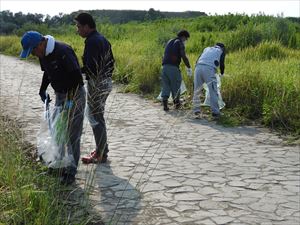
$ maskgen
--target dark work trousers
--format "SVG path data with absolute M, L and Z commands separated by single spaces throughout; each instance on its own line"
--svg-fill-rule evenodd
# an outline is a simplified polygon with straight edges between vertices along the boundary
M 162 92 L 161 96 L 163 100 L 168 100 L 171 91 L 173 100 L 179 100 L 180 94 L 180 88 L 182 80 L 182 76 L 180 71 L 178 67 L 177 66 L 169 65 L 163 65 L 161 77 L 162 83 Z
M 55 106 L 63 109 L 61 110 L 66 110 L 67 116 L 67 141 L 66 145 L 68 154 L 71 155 L 74 161 L 67 169 L 67 173 L 74 175 L 77 173 L 77 169 L 78 163 L 80 156 L 80 141 L 82 133 L 84 115 L 85 103 L 86 95 L 84 87 L 79 87 L 71 93 L 67 94 L 63 93 L 55 92 L 56 98 Z
M 110 77 L 105 79 L 100 79 L 90 78 L 87 83 L 87 113 L 89 121 L 92 127 L 96 145 L 96 149 L 97 155 L 101 156 L 106 157 L 109 151 L 107 141 L 107 133 L 105 121 L 104 117 L 105 107 L 106 101 L 108 96 L 112 89 L 112 80 Z

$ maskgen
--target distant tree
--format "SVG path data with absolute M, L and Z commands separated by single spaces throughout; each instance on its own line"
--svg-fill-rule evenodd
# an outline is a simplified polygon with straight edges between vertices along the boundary
M 51 20 L 51 17 L 48 13 L 45 17 L 44 22 L 47 24 L 49 24 Z
M 25 15 L 21 12 L 17 12 L 19 13 L 15 13 L 14 16 L 14 20 L 15 24 L 19 27 L 23 25 L 25 22 L 26 24 L 26 15 Z
M 277 33 L 277 38 L 282 44 L 287 45 L 288 45 L 289 41 L 289 25 L 287 21 L 288 20 L 285 20 L 281 18 L 279 18 L 276 23 L 275 26 Z
M 5 22 L 2 20 L 0 20 L 0 33 L 3 34 L 9 34 L 13 32 L 17 27 L 17 25 L 13 23 L 9 22 Z
M 26 16 L 26 22 L 29 22 L 37 24 L 41 24 L 43 21 L 43 16 L 44 18 L 43 14 L 34 14 L 28 13 Z
M 6 22 L 14 22 L 12 21 L 13 19 L 13 13 L 8 10 L 4 10 L 6 11 L 0 11 L 0 19 Z
M 157 11 L 152 8 L 150 8 L 148 12 L 147 12 L 145 16 L 145 20 L 153 20 L 162 18 L 166 17 L 164 15 L 159 12 L 161 11 Z

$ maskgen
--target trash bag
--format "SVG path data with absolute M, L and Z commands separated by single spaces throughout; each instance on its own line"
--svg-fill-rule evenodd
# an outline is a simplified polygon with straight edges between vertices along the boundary
M 186 85 L 185 84 L 183 80 L 182 80 L 180 88 L 180 95 L 181 95 L 187 91 Z M 162 97 L 161 96 L 162 92 L 159 92 L 161 93 L 157 96 L 157 100 L 162 101 Z M 173 101 L 171 93 L 170 92 L 171 100 L 172 101 Z
M 218 91 L 218 95 L 219 99 L 218 100 L 219 108 L 221 109 L 225 107 L 225 103 L 222 98 L 221 91 L 221 79 L 219 74 L 216 74 L 217 82 Z M 209 90 L 205 82 L 203 85 L 203 87 L 205 91 L 205 101 L 200 105 L 203 106 L 210 106 L 210 97 Z
M 68 139 L 68 116 L 70 109 L 63 106 L 56 106 L 50 109 L 49 103 L 49 99 L 45 99 L 44 112 L 43 114 L 39 132 L 38 131 L 37 142 L 38 156 L 44 163 L 47 167 L 55 169 L 68 167 L 75 166 L 75 161 L 71 150 L 71 146 Z

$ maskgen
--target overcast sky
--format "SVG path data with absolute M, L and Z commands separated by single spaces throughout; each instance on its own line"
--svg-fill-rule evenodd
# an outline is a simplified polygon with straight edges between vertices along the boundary
M 162 11 L 201 11 L 212 15 L 216 14 L 241 13 L 245 13 L 249 15 L 263 12 L 267 15 L 279 15 L 283 13 L 284 16 L 300 17 L 300 0 L 180 0 L 129 0 L 80 0 L 29 0 L 0 0 L 0 11 L 9 10 L 12 12 L 35 13 L 48 14 L 51 16 L 57 15 L 61 12 L 67 14 L 79 10 L 111 9 L 124 9 L 147 10 L 151 8 Z

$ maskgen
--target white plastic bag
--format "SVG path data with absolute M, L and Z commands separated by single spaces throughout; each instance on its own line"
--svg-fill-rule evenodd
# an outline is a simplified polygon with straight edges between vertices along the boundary
M 225 107 L 225 103 L 222 99 L 221 90 L 221 82 L 220 75 L 216 74 L 217 81 L 218 95 L 219 98 L 218 99 L 219 108 L 221 109 Z M 201 106 L 210 106 L 210 97 L 209 90 L 205 82 L 203 85 L 203 87 L 205 90 L 205 99 L 204 103 L 201 104 Z
M 180 88 L 180 95 L 181 95 L 187 91 L 186 86 L 183 80 L 182 80 Z M 159 95 L 158 94 L 157 100 L 161 101 L 162 99 L 161 95 L 162 93 L 161 91 Z M 173 101 L 171 93 L 170 92 L 171 100 L 172 101 Z
M 62 124 L 62 121 L 67 119 L 65 112 L 61 106 L 55 106 L 51 111 L 48 103 L 45 100 L 45 111 L 41 123 L 40 129 L 38 133 L 37 140 L 38 157 L 44 162 L 47 167 L 52 168 L 63 168 L 71 166 L 75 166 L 75 161 L 72 153 L 67 152 L 71 147 L 67 138 L 67 124 Z

